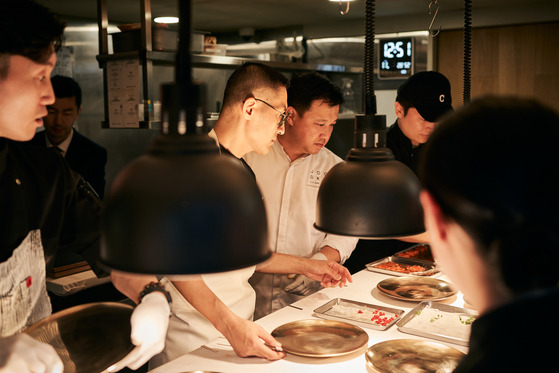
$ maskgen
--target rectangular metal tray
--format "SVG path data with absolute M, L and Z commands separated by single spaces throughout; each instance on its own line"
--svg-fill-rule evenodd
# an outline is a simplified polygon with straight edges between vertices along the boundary
M 343 321 L 355 325 L 366 328 L 378 330 L 385 330 L 401 319 L 404 310 L 382 306 L 354 301 L 340 298 L 337 298 L 330 301 L 318 308 L 314 310 L 315 316 L 320 318 L 338 321 Z M 333 308 L 338 305 L 345 308 L 350 312 L 355 311 L 355 317 L 348 315 L 343 316 L 336 313 L 336 308 Z M 379 317 L 384 319 L 386 316 L 387 320 L 381 323 L 377 323 Z M 374 320 L 369 319 L 369 315 L 376 316 Z M 389 321 L 393 316 L 393 320 Z
M 418 276 L 433 276 L 438 275 L 440 271 L 436 263 L 428 261 L 423 260 L 399 257 L 393 256 L 389 256 L 389 257 L 366 264 L 366 268 L 371 271 L 377 272 L 390 275 L 397 276 L 409 276 L 413 275 Z M 401 272 L 378 268 L 374 267 L 380 264 L 386 263 L 391 262 L 404 265 L 419 265 L 427 269 L 425 271 L 405 273 Z
M 404 258 L 423 260 L 431 262 L 434 262 L 434 260 L 430 245 L 426 244 L 416 244 L 412 246 L 400 251 L 392 255 L 394 256 Z
M 398 330 L 402 332 L 424 337 L 465 346 L 469 346 L 469 336 L 459 337 L 455 335 L 451 332 L 449 327 L 444 328 L 436 324 L 436 320 L 431 320 L 425 323 L 425 330 L 421 330 L 413 327 L 409 324 L 413 319 L 420 316 L 423 311 L 431 309 L 435 310 L 437 315 L 441 315 L 441 319 L 447 316 L 453 317 L 455 314 L 457 318 L 456 322 L 459 328 L 461 322 L 458 315 L 466 318 L 479 316 L 476 311 L 467 309 L 429 301 L 424 301 L 419 304 L 402 318 L 397 322 Z M 471 324 L 464 324 L 469 325 L 471 329 Z M 436 330 L 443 329 L 443 331 Z

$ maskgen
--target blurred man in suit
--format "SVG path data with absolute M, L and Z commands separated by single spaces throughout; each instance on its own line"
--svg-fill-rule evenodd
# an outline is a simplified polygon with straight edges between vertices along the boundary
M 67 161 L 71 169 L 79 173 L 93 188 L 102 199 L 104 195 L 105 185 L 105 167 L 107 160 L 107 150 L 80 133 L 73 127 L 81 112 L 82 93 L 79 84 L 72 78 L 58 75 L 51 78 L 56 100 L 53 104 L 47 106 L 48 114 L 44 119 L 45 130 L 37 133 L 29 143 L 36 145 L 56 148 Z

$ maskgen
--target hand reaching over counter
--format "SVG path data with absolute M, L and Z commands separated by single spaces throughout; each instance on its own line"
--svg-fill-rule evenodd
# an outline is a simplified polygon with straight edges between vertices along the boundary
M 274 338 L 259 325 L 251 321 L 238 316 L 225 305 L 214 293 L 201 278 L 184 281 L 173 281 L 173 284 L 191 305 L 207 319 L 229 342 L 237 355 L 241 357 L 247 357 L 252 356 L 261 357 L 270 360 L 277 360 L 284 357 L 286 353 L 279 351 L 274 351 L 270 346 L 278 348 L 282 346 Z
M 343 287 L 348 281 L 353 282 L 349 272 L 346 268 L 334 261 L 328 259 L 326 255 L 321 252 L 317 252 L 308 259 L 301 258 L 303 261 L 302 273 L 297 276 L 293 275 L 288 276 L 291 278 L 295 277 L 294 281 L 285 288 L 286 291 L 301 295 L 306 295 L 316 288 L 315 283 L 318 282 L 324 287 Z

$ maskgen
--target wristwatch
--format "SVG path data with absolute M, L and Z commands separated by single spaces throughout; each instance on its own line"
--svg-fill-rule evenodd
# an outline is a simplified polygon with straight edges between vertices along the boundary
M 170 294 L 164 287 L 160 282 L 150 282 L 150 283 L 146 285 L 144 289 L 140 292 L 138 304 L 142 301 L 143 297 L 150 293 L 155 292 L 160 292 L 164 294 L 169 303 L 171 303 L 172 299 Z

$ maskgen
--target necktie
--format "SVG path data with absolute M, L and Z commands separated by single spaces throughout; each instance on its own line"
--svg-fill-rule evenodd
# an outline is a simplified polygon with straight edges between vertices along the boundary
M 62 149 L 57 146 L 52 146 L 52 148 L 62 156 L 64 157 L 64 151 Z

